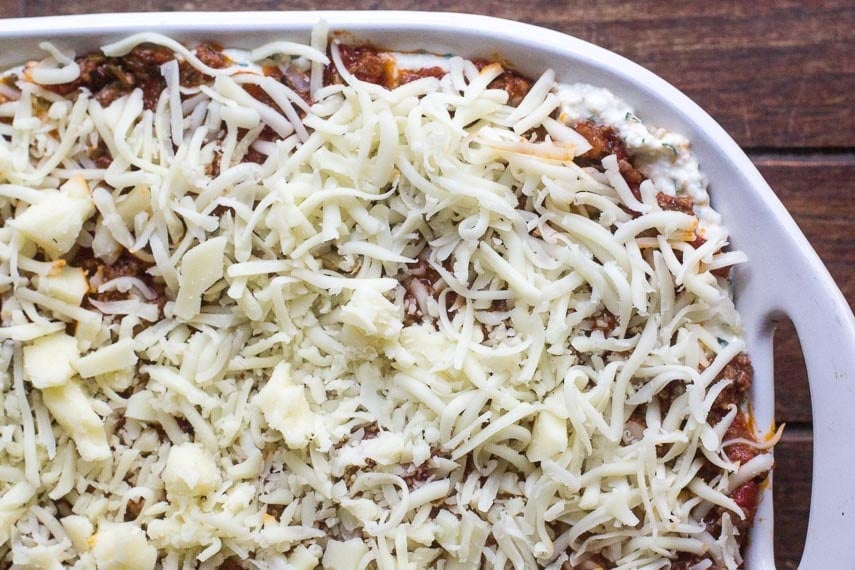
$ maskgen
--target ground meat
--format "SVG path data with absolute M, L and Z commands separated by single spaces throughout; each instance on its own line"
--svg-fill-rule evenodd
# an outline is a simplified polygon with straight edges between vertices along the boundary
M 173 52 L 167 48 L 150 44 L 139 44 L 128 54 L 120 58 L 113 58 L 94 53 L 76 59 L 80 69 L 80 75 L 76 80 L 63 84 L 43 86 L 44 88 L 64 96 L 71 95 L 83 87 L 89 90 L 98 102 L 105 106 L 122 96 L 138 88 L 142 89 L 144 108 L 153 110 L 161 93 L 165 87 L 165 81 L 160 71 L 160 65 L 175 58 Z
M 222 51 L 220 47 L 212 44 L 204 43 L 198 45 L 195 49 L 195 55 L 200 61 L 209 67 L 216 69 L 220 69 L 228 67 L 233 63 Z M 180 82 L 182 86 L 193 87 L 204 84 L 210 81 L 210 77 L 195 68 L 186 61 L 182 61 L 179 68 Z
M 607 156 L 614 154 L 618 161 L 619 170 L 636 199 L 641 200 L 640 185 L 645 179 L 644 175 L 633 165 L 625 144 L 618 133 L 613 127 L 595 124 L 591 121 L 576 123 L 571 127 L 584 137 L 593 147 L 575 160 L 581 166 L 590 166 L 598 169 L 602 169 L 601 160 Z
M 285 505 L 281 504 L 266 504 L 266 513 L 274 518 L 278 521 L 280 520 L 281 516 L 285 509 Z
M 139 516 L 141 512 L 144 505 L 144 498 L 138 498 L 136 499 L 130 499 L 127 504 L 124 516 L 124 521 L 128 522 L 136 520 Z
M 410 469 L 400 476 L 406 483 L 409 489 L 414 489 L 422 485 L 430 480 L 433 476 L 433 470 L 428 461 L 418 466 L 412 465 Z
M 245 568 L 242 561 L 239 557 L 235 556 L 231 556 L 223 561 L 219 566 L 219 570 L 244 570 Z
M 376 423 L 372 423 L 362 428 L 363 432 L 362 440 L 375 439 L 380 432 L 380 426 Z
M 281 65 L 272 65 L 263 67 L 263 72 L 265 76 L 272 78 L 288 87 L 292 90 L 305 101 L 310 104 L 312 101 L 310 89 L 310 77 L 306 72 Z M 265 103 L 277 108 L 275 104 L 268 98 Z M 298 108 L 295 110 L 302 115 L 304 113 Z M 246 84 L 245 89 L 250 90 L 249 87 L 255 87 Z M 265 92 L 264 97 L 267 97 Z
M 447 74 L 445 70 L 439 67 L 429 67 L 415 70 L 406 70 L 402 69 L 398 71 L 398 81 L 399 85 L 406 84 L 421 78 L 428 77 L 440 78 Z
M 750 358 L 744 353 L 737 356 L 723 371 L 722 376 L 726 378 L 731 377 L 735 379 L 738 390 L 742 393 L 746 392 L 750 388 L 753 376 L 753 367 Z
M 435 77 L 440 78 L 446 74 L 445 70 L 437 66 L 414 70 L 406 70 L 398 69 L 394 57 L 367 44 L 352 46 L 340 43 L 338 48 L 345 68 L 359 80 L 376 84 L 391 89 L 423 77 Z M 513 70 L 506 70 L 489 84 L 490 88 L 505 90 L 509 96 L 509 104 L 515 106 L 519 104 L 528 92 L 533 84 L 532 80 Z M 333 65 L 324 70 L 324 84 L 338 84 L 343 82 Z M 487 60 L 474 60 L 473 62 L 479 70 L 494 62 Z
M 669 210 L 682 212 L 690 215 L 694 215 L 693 205 L 693 201 L 692 197 L 687 195 L 673 196 L 666 194 L 662 192 L 658 192 L 656 196 L 657 204 L 664 210 Z
M 599 167 L 601 160 L 607 156 L 615 154 L 619 162 L 623 160 L 629 161 L 629 156 L 625 145 L 618 132 L 612 127 L 597 124 L 591 121 L 576 123 L 571 127 L 584 137 L 593 146 L 576 161 L 582 165 Z
M 734 382 L 722 391 L 714 403 L 711 413 L 715 418 L 716 415 L 720 417 L 727 413 L 730 406 L 734 405 L 738 406 L 746 393 L 750 388 L 753 376 L 753 368 L 749 357 L 743 353 L 734 358 L 731 362 L 727 364 L 717 377 L 717 380 L 728 379 Z
M 618 325 L 618 320 L 616 316 L 607 311 L 604 310 L 591 318 L 591 328 L 602 332 L 607 335 L 613 331 Z
M 508 104 L 512 106 L 518 106 L 526 95 L 527 95 L 533 84 L 531 79 L 513 70 L 506 70 L 490 83 L 488 87 L 492 89 L 501 89 L 506 91 L 509 97 Z M 473 62 L 479 70 L 494 62 L 489 60 L 474 60 Z
M 400 474 L 401 478 L 406 482 L 408 487 L 412 490 L 431 480 L 434 476 L 433 467 L 429 459 L 420 465 L 410 464 L 404 472 Z M 449 455 L 438 448 L 431 448 L 431 457 L 437 457 L 450 458 Z
M 404 303 L 404 320 L 406 327 L 422 321 L 426 316 L 424 300 L 429 297 L 436 299 L 446 286 L 440 275 L 428 262 L 428 252 L 426 248 L 417 259 L 416 263 L 408 265 L 406 273 L 398 276 L 405 290 Z M 446 298 L 450 313 L 457 297 L 456 293 L 450 292 Z M 451 260 L 450 258 L 443 264 L 446 270 L 451 271 Z
M 255 149 L 251 145 L 247 152 L 243 157 L 242 162 L 249 163 L 263 164 L 267 160 L 267 155 L 264 154 Z M 219 174 L 219 172 L 216 173 Z
M 512 106 L 518 106 L 531 88 L 533 83 L 530 79 L 512 70 L 508 70 L 490 83 L 489 88 L 505 90 L 509 94 L 508 104 Z
M 731 265 L 714 269 L 709 272 L 714 275 L 726 279 L 730 277 Z M 692 248 L 696 249 L 704 245 L 707 241 L 705 238 L 697 234 L 695 230 L 695 239 L 688 243 Z M 676 252 L 678 256 L 678 259 L 682 260 L 681 252 Z M 685 211 L 685 213 L 694 214 L 694 211 Z M 660 201 L 660 207 L 664 207 Z
M 296 73 L 286 73 L 278 66 L 268 66 L 263 69 L 265 75 L 289 87 L 308 103 L 311 99 L 308 84 L 308 78 L 305 78 L 305 83 L 293 83 Z M 280 107 L 260 85 L 246 84 L 242 88 L 254 98 L 267 106 L 279 111 Z M 243 157 L 241 162 L 249 162 L 263 164 L 268 157 L 251 146 Z M 255 140 L 264 141 L 275 141 L 281 138 L 269 125 L 265 125 Z M 215 177 L 219 175 L 219 163 L 217 160 L 211 168 L 210 176 Z M 246 135 L 247 130 L 239 129 L 237 135 L 239 139 Z M 300 109 L 296 108 L 298 115 L 305 115 Z
M 258 85 L 250 84 L 243 85 L 244 90 L 257 100 L 266 105 L 274 109 L 279 109 L 279 107 L 268 94 L 265 90 Z
M 154 110 L 160 96 L 166 85 L 160 69 L 163 64 L 176 58 L 174 53 L 168 48 L 152 44 L 140 44 L 132 49 L 130 53 L 120 58 L 107 57 L 99 53 L 93 53 L 77 58 L 77 62 L 80 67 L 80 74 L 77 79 L 68 83 L 42 86 L 46 89 L 67 97 L 84 88 L 89 90 L 98 102 L 105 106 L 138 88 L 142 89 L 144 108 Z M 210 44 L 201 44 L 195 49 L 197 57 L 210 67 L 221 68 L 230 65 L 231 61 L 223 54 L 219 48 Z M 207 82 L 209 78 L 184 61 L 180 65 L 181 84 L 187 86 L 194 86 Z
M 88 155 L 97 168 L 108 168 L 112 163 L 112 155 L 103 140 L 99 140 L 98 145 L 90 149 Z
M 389 89 L 396 87 L 398 83 L 396 72 L 395 60 L 389 55 L 381 52 L 369 45 L 350 46 L 345 44 L 339 44 L 338 47 L 342 62 L 345 68 L 359 80 L 379 85 Z M 334 65 L 328 65 L 324 73 L 324 84 L 338 84 L 343 82 Z
M 693 241 L 689 242 L 689 245 L 696 249 L 700 247 L 704 244 L 705 244 L 707 240 L 699 235 L 695 231 L 695 238 Z M 661 203 L 660 206 L 661 208 Z
M 195 435 L 195 430 L 189 420 L 182 416 L 175 416 L 174 418 L 179 427 L 183 432 L 191 437 Z
M 740 354 L 729 363 L 718 376 L 716 380 L 727 379 L 733 380 L 733 384 L 724 390 L 717 399 L 710 413 L 710 422 L 714 423 L 726 414 L 730 406 L 739 404 L 750 387 L 753 375 L 753 368 L 749 357 L 745 354 Z M 731 520 L 739 532 L 738 539 L 743 547 L 757 510 L 759 499 L 760 486 L 765 475 L 743 483 L 731 492 L 730 497 L 747 514 L 744 520 L 731 514 Z M 739 439 L 757 441 L 749 414 L 739 411 L 723 437 L 724 441 Z M 743 465 L 764 452 L 753 445 L 740 443 L 725 446 L 725 453 L 730 460 Z M 720 507 L 712 511 L 708 523 L 710 532 L 715 536 L 721 532 L 721 517 L 726 511 Z M 717 472 L 717 467 L 705 466 L 701 472 L 702 476 L 707 470 L 711 473 Z
M 640 185 L 645 179 L 644 175 L 632 165 L 629 159 L 620 159 L 618 164 L 619 168 L 619 171 L 627 183 L 632 193 L 636 199 L 641 200 Z
M 755 441 L 755 435 L 751 427 L 750 419 L 743 413 L 739 413 L 734 420 L 726 432 L 724 437 L 724 441 L 736 439 L 743 439 L 751 441 Z M 730 460 L 736 462 L 743 464 L 757 456 L 761 452 L 755 446 L 739 443 L 727 446 L 725 451 Z
M 305 71 L 281 66 L 277 68 L 281 74 L 280 81 L 297 93 L 303 100 L 310 104 L 312 103 L 310 83 L 310 76 Z
M 82 267 L 87 274 L 90 284 L 90 290 L 83 303 L 91 306 L 90 300 L 103 301 L 123 300 L 129 298 L 129 294 L 115 290 L 102 292 L 97 291 L 98 285 L 119 277 L 128 276 L 138 278 L 156 294 L 156 298 L 152 302 L 156 303 L 161 311 L 169 299 L 163 283 L 153 278 L 147 271 L 151 265 L 124 250 L 113 264 L 107 264 L 95 256 L 90 249 L 81 248 L 73 259 L 66 261 L 70 265 Z

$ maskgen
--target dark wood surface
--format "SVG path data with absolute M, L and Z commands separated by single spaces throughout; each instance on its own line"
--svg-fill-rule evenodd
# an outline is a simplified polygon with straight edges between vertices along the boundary
M 653 2 L 605 0 L 601 2 L 500 0 L 297 0 L 289 3 L 270 0 L 139 0 L 132 2 L 121 0 L 0 0 L 0 17 L 13 17 L 123 11 L 177 10 L 370 9 L 443 10 L 488 14 L 527 22 L 563 31 L 613 50 L 653 70 L 680 88 L 713 115 L 749 154 L 804 231 L 851 303 L 855 300 L 855 205 L 855 57 L 855 3 L 851 0 L 801 2 L 785 0 L 699 2 L 667 1 Z M 797 338 L 791 324 L 783 322 L 776 333 L 776 419 L 789 425 L 777 450 L 775 484 L 776 553 L 778 568 L 796 568 L 804 541 L 810 493 L 812 440 L 811 411 L 805 370 Z

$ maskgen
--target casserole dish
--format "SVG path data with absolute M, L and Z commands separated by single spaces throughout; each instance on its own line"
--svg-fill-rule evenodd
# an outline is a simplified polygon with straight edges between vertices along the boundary
M 647 120 L 688 137 L 713 187 L 713 201 L 731 228 L 734 246 L 746 252 L 752 263 L 735 273 L 736 294 L 758 380 L 753 395 L 755 417 L 762 432 L 773 423 L 773 388 L 771 384 L 771 336 L 775 319 L 785 314 L 794 320 L 806 351 L 815 408 L 823 412 L 815 417 L 817 435 L 814 492 L 808 541 L 803 562 L 804 567 L 850 566 L 853 560 L 841 538 L 852 534 L 852 513 L 846 511 L 853 497 L 844 495 L 854 453 L 834 446 L 852 427 L 847 404 L 854 400 L 847 378 L 855 369 L 852 356 L 845 353 L 855 338 L 850 310 L 811 248 L 747 158 L 713 120 L 667 83 L 614 54 L 566 36 L 529 26 L 486 18 L 443 14 L 330 12 L 322 13 L 229 14 L 229 29 L 220 27 L 223 14 L 159 14 L 16 20 L 4 24 L 0 39 L 15 49 L 4 49 L 0 64 L 9 65 L 36 55 L 38 43 L 46 38 L 81 52 L 141 29 L 159 31 L 190 42 L 208 40 L 236 46 L 290 36 L 305 38 L 320 15 L 326 19 L 333 30 L 345 30 L 356 41 L 369 41 L 395 49 L 424 49 L 436 53 L 455 52 L 471 57 L 501 56 L 525 74 L 552 67 L 563 82 L 583 81 L 604 87 L 620 95 Z M 771 486 L 757 516 L 746 564 L 750 568 L 772 568 L 772 531 Z M 780 259 L 787 259 L 787 276 L 781 275 Z

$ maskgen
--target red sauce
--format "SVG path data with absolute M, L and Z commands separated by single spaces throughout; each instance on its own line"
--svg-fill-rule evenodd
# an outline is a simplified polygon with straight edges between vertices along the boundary
M 161 65 L 176 58 L 174 53 L 168 48 L 152 44 L 140 44 L 123 57 L 113 58 L 94 53 L 75 59 L 80 67 L 80 75 L 76 80 L 63 84 L 42 86 L 46 89 L 65 96 L 71 95 L 83 88 L 91 92 L 96 100 L 105 106 L 138 88 L 142 89 L 144 108 L 154 110 L 160 96 L 166 85 L 160 70 Z M 200 44 L 196 49 L 196 55 L 205 63 L 211 67 L 220 68 L 231 64 L 230 60 L 220 52 L 219 48 L 209 44 Z M 191 86 L 201 84 L 209 79 L 184 61 L 180 66 L 181 84 Z
M 446 75 L 446 71 L 439 67 L 430 67 L 413 70 L 402 69 L 398 71 L 398 80 L 399 84 L 405 84 L 426 77 L 440 78 Z
M 732 492 L 731 497 L 736 503 L 745 513 L 747 518 L 751 518 L 755 515 L 758 504 L 759 494 L 759 486 L 757 482 L 751 480 L 738 487 Z
M 668 210 L 677 211 L 691 215 L 694 215 L 693 205 L 693 201 L 692 197 L 687 195 L 673 196 L 666 194 L 662 192 L 658 192 L 656 196 L 657 204 L 664 210 Z
M 398 84 L 394 59 L 387 54 L 380 52 L 372 46 L 368 45 L 351 46 L 344 44 L 339 44 L 338 48 L 344 67 L 359 80 L 379 85 L 389 89 L 396 87 Z M 325 84 L 343 83 L 333 64 L 325 68 Z
M 488 87 L 494 89 L 503 89 L 508 93 L 509 97 L 508 104 L 512 106 L 516 106 L 520 104 L 523 98 L 527 95 L 533 84 L 531 79 L 513 70 L 506 70 L 489 84 Z M 481 69 L 495 62 L 483 59 L 479 59 L 473 61 L 477 69 Z
M 636 199 L 641 200 L 640 185 L 645 179 L 644 175 L 636 169 L 632 162 L 625 144 L 619 134 L 613 127 L 596 124 L 590 121 L 574 124 L 572 128 L 580 134 L 591 144 L 592 148 L 575 160 L 582 166 L 592 166 L 600 169 L 602 159 L 613 154 L 617 157 L 620 172 Z
M 423 77 L 431 77 L 442 78 L 446 73 L 441 67 L 431 67 L 413 70 L 398 69 L 393 56 L 368 44 L 354 45 L 339 44 L 338 48 L 344 67 L 359 80 L 376 84 L 391 89 Z M 515 106 L 519 104 L 528 92 L 533 84 L 531 79 L 513 70 L 506 70 L 489 84 L 489 88 L 502 89 L 508 93 L 510 105 Z M 341 79 L 333 66 L 327 66 L 324 76 L 325 84 L 342 83 Z M 487 60 L 474 60 L 473 62 L 479 70 L 494 62 Z

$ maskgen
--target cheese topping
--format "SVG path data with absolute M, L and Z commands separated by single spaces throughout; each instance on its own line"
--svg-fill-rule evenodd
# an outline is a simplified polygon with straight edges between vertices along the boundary
M 56 90 L 85 73 L 73 57 L 48 43 L 46 60 L 6 72 L 0 102 L 0 288 L 1 300 L 0 554 L 23 567 L 183 568 L 245 563 L 247 568 L 576 567 L 664 568 L 678 557 L 693 556 L 698 567 L 740 565 L 739 521 L 749 516 L 730 494 L 772 467 L 767 455 L 743 464 L 727 455 L 724 438 L 737 413 L 713 414 L 719 395 L 738 382 L 725 367 L 745 349 L 726 280 L 713 273 L 742 260 L 709 205 L 705 182 L 684 138 L 642 125 L 613 95 L 586 85 L 560 85 L 548 70 L 515 106 L 495 83 L 506 71 L 497 63 L 482 66 L 458 57 L 398 55 L 399 64 L 438 69 L 390 89 L 361 79 L 336 41 L 325 56 L 325 28 L 316 28 L 311 46 L 278 41 L 249 51 L 229 50 L 224 64 L 156 33 L 140 34 L 103 48 L 108 57 L 132 57 L 138 46 L 171 54 L 155 67 L 161 92 L 139 86 L 109 100 L 89 90 Z M 646 178 L 634 189 L 617 152 L 586 164 L 593 143 L 572 127 L 589 117 L 616 128 Z M 678 211 L 659 202 L 690 194 L 698 210 Z M 324 65 L 341 81 L 325 81 Z

